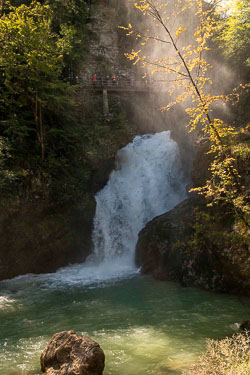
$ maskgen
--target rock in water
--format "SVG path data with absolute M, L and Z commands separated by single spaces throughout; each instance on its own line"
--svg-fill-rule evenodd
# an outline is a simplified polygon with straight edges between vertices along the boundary
M 103 351 L 98 344 L 87 336 L 79 336 L 72 330 L 69 331 L 64 331 L 54 334 L 50 341 L 42 352 L 41 359 L 41 371 L 47 375 L 103 375 L 105 356 Z

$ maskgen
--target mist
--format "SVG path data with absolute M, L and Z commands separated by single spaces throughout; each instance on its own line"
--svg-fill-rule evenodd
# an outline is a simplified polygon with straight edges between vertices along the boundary
M 170 103 L 183 89 L 180 82 L 179 87 L 174 87 L 176 80 L 176 73 L 171 73 L 171 68 L 175 68 L 180 61 L 165 29 L 148 14 L 144 14 L 134 6 L 134 1 L 126 0 L 128 19 L 127 24 L 132 24 L 127 33 L 128 35 L 133 29 L 133 33 L 126 37 L 133 39 L 133 50 L 140 51 L 140 55 L 143 59 L 131 67 L 137 74 L 147 81 L 157 98 L 153 98 L 152 106 L 158 108 L 164 107 Z M 150 2 L 159 9 L 163 20 L 170 32 L 175 38 L 176 44 L 179 50 L 189 46 L 193 48 L 197 48 L 197 36 L 193 34 L 198 26 L 199 20 L 196 13 L 195 1 L 191 2 L 182 1 L 181 2 L 160 0 Z M 204 77 L 209 77 L 212 81 L 206 83 L 204 91 L 216 95 L 228 94 L 232 91 L 237 80 L 237 73 L 232 70 L 225 62 L 219 49 L 211 37 L 208 41 L 208 46 L 209 50 L 196 54 L 198 59 L 206 59 L 208 66 Z M 185 108 L 192 105 L 191 100 L 187 99 L 184 103 L 180 103 L 174 108 L 175 113 L 166 114 L 167 121 L 177 119 L 184 125 L 188 123 L 188 116 L 185 116 Z M 225 121 L 230 120 L 230 109 L 228 105 L 224 105 L 217 103 L 213 108 L 213 113 L 214 117 L 219 117 Z M 200 66 L 194 68 L 191 75 L 195 78 L 198 77 Z M 204 11 L 210 9 L 212 5 L 204 1 Z M 168 95 L 172 87 L 173 87 L 173 95 Z M 123 51 L 126 53 L 132 52 L 130 51 Z M 178 31 L 181 27 L 183 31 Z M 154 127 L 158 126 L 154 122 Z M 159 118 L 159 124 L 162 122 Z

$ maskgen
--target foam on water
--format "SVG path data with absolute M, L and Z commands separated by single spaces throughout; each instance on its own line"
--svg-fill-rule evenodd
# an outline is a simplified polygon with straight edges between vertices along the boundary
M 10 296 L 5 295 L 1 295 L 3 296 L 0 296 L 0 310 L 6 310 L 10 308 L 11 308 L 12 304 L 16 301 L 14 299 L 9 297 Z

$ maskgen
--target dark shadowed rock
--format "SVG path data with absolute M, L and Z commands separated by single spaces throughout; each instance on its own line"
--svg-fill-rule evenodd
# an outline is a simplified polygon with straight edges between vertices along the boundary
M 0 280 L 12 278 L 16 276 L 28 273 L 33 273 L 54 272 L 59 268 L 70 264 L 83 262 L 90 253 L 92 246 L 92 241 L 91 237 L 92 225 L 95 212 L 95 203 L 94 198 L 89 198 L 84 202 L 80 202 L 70 206 L 52 207 L 48 203 L 34 202 L 27 202 L 18 206 L 12 206 L 0 211 Z
M 186 243 L 190 238 L 193 231 L 192 227 L 194 212 L 194 208 L 197 202 L 197 198 L 190 198 L 181 203 L 172 210 L 164 214 L 157 217 L 147 224 L 145 228 L 139 233 L 139 237 L 136 249 L 136 262 L 137 266 L 141 267 L 141 272 L 145 274 L 151 274 L 158 279 L 167 280 L 179 281 L 181 278 L 183 262 L 183 253 Z
M 250 332 L 250 320 L 245 320 L 247 321 L 243 321 L 240 325 L 239 329 L 242 331 L 245 331 L 246 330 Z
M 102 375 L 104 368 L 105 356 L 103 351 L 97 343 L 88 337 L 78 335 L 72 330 L 70 331 L 65 331 L 57 333 L 54 335 L 43 351 L 41 357 L 41 371 L 47 375 Z
M 250 287 L 249 273 L 250 265 L 245 242 L 238 241 L 235 249 L 235 234 L 227 214 L 220 208 L 215 207 L 207 208 L 204 200 L 193 197 L 184 201 L 168 212 L 155 218 L 140 232 L 136 248 L 135 262 L 143 274 L 151 274 L 155 279 L 177 281 L 186 286 L 194 285 L 207 289 L 223 292 L 237 293 L 249 295 Z M 209 221 L 203 221 L 202 216 L 196 215 L 201 212 L 209 217 Z

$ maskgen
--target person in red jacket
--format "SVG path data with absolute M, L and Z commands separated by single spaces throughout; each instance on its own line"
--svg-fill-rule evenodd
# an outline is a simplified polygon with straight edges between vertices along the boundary
M 115 74 L 113 74 L 112 77 L 112 82 L 114 86 L 117 82 L 117 78 Z
M 96 85 L 97 79 L 96 73 L 95 75 L 94 73 L 92 80 L 93 84 Z

